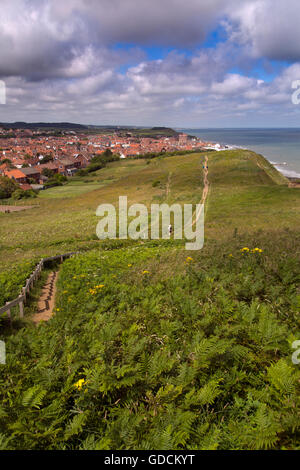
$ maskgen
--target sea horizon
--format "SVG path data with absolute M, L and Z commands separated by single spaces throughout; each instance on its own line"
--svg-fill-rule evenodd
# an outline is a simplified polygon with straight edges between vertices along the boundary
M 255 151 L 257 153 L 261 154 L 285 176 L 291 178 L 300 178 L 300 127 L 277 127 L 235 128 L 176 128 L 200 138 L 206 141 L 227 145 L 231 147 L 244 148 Z

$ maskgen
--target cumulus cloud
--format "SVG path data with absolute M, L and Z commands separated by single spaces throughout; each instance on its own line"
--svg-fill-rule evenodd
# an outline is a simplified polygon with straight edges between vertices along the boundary
M 208 1 L 190 0 L 186 2 L 179 0 L 156 0 L 152 1 L 146 0 L 73 0 L 62 2 L 52 1 L 50 10 L 54 18 L 58 18 L 62 21 L 71 17 L 76 18 L 79 12 L 82 20 L 91 25 L 94 39 L 98 38 L 102 42 L 120 42 L 146 44 L 154 44 L 173 46 L 194 45 L 202 41 L 210 28 L 216 24 L 217 20 L 222 14 L 229 0 L 212 0 Z
M 259 115 L 279 116 L 297 114 L 291 103 L 291 82 L 300 78 L 300 29 L 295 27 L 300 11 L 297 0 L 286 0 L 284 7 L 282 0 L 212 0 L 208 2 L 172 0 L 66 0 L 1 0 L 0 61 L 0 78 L 7 82 L 7 105 L 1 108 L 1 121 L 18 120 L 68 120 L 88 123 L 162 125 L 228 125 L 241 124 L 244 118 L 247 125 Z M 290 61 L 292 65 L 283 67 L 271 80 L 266 80 L 254 71 L 258 60 L 263 58 L 267 67 L 273 67 L 271 60 Z M 221 24 L 227 35 L 222 41 L 210 47 L 201 47 L 206 35 Z M 149 59 L 145 46 L 164 45 L 172 51 L 157 60 Z
M 248 1 L 239 3 L 236 7 L 228 12 L 229 22 L 227 26 L 231 33 L 232 40 L 246 46 L 254 57 L 266 57 L 271 60 L 294 61 L 300 60 L 300 30 L 299 26 L 300 8 L 300 4 L 298 0 L 250 0 Z
M 96 30 L 101 26 L 92 19 L 80 14 L 80 10 L 74 10 L 75 6 L 86 2 L 81 2 L 74 0 L 63 2 L 59 2 L 55 0 L 1 0 L 0 19 L 1 24 L 0 41 L 1 58 L 0 63 L 0 77 L 9 76 L 23 76 L 30 80 L 41 80 L 47 78 L 82 77 L 108 67 L 113 68 L 132 61 L 141 60 L 144 54 L 138 47 L 133 47 L 128 50 L 118 50 L 107 47 L 108 41 L 99 41 Z M 65 14 L 54 15 L 55 10 L 59 10 L 59 4 L 70 7 L 63 10 Z

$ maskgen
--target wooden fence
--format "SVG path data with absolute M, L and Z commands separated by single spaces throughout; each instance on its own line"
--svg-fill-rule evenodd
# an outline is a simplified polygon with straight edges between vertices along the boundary
M 39 278 L 43 269 L 45 263 L 52 261 L 56 261 L 60 260 L 62 263 L 66 257 L 67 258 L 79 253 L 74 251 L 73 253 L 69 253 L 52 257 L 42 259 L 37 265 L 35 269 L 31 275 L 26 281 L 26 283 L 21 292 L 19 296 L 15 299 L 11 301 L 6 303 L 6 305 L 0 308 L 0 315 L 7 313 L 9 318 L 11 319 L 11 309 L 14 307 L 19 306 L 20 319 L 24 317 L 24 305 L 26 301 L 28 294 L 35 283 Z

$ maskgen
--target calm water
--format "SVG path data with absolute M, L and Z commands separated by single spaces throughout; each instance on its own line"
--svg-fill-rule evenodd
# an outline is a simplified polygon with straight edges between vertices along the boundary
M 300 178 L 300 128 L 289 129 L 284 129 L 184 129 L 184 131 L 190 134 L 201 138 L 206 141 L 217 142 L 222 144 L 233 145 L 248 148 L 265 156 L 271 162 L 276 164 L 277 169 L 287 176 L 296 177 Z

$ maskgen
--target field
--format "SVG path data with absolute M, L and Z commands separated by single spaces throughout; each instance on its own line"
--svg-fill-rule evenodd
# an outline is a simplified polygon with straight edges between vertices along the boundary
M 14 214 L 0 214 L 0 260 L 2 270 L 8 270 L 19 261 L 37 259 L 66 252 L 84 249 L 99 245 L 99 241 L 95 241 L 97 221 L 96 210 L 99 204 L 106 203 L 118 204 L 119 195 L 127 195 L 129 205 L 136 202 L 145 204 L 149 207 L 152 202 L 180 201 L 185 202 L 199 202 L 202 191 L 202 166 L 199 161 L 205 157 L 196 154 L 185 158 L 181 156 L 153 160 L 148 164 L 143 160 L 135 160 L 112 163 L 91 177 L 81 179 L 75 178 L 70 184 L 41 192 L 38 199 L 33 200 L 35 209 Z M 171 181 L 169 194 L 167 198 L 167 183 L 170 175 Z M 156 188 L 151 185 L 156 181 L 160 182 Z
M 102 203 L 117 203 L 119 195 L 127 195 L 129 204 L 160 202 L 198 203 L 202 195 L 204 154 L 164 158 L 115 162 L 83 181 L 76 180 L 62 188 L 55 188 L 34 201 L 35 210 L 0 215 L 2 276 L 0 280 L 6 300 L 32 269 L 32 263 L 41 256 L 79 250 L 83 253 L 65 262 L 60 269 L 55 317 L 35 328 L 30 319 L 35 307 L 33 303 L 27 307 L 25 321 L 15 321 L 13 332 L 2 327 L 7 349 L 7 363 L 0 371 L 0 449 L 156 449 L 160 450 L 201 449 L 299 449 L 300 428 L 300 367 L 292 363 L 293 342 L 300 339 L 300 229 L 300 189 L 288 187 L 288 182 L 261 157 L 251 152 L 239 151 L 208 153 L 209 191 L 206 207 L 205 244 L 202 251 L 188 253 L 180 241 L 99 242 L 95 236 L 97 206 Z

